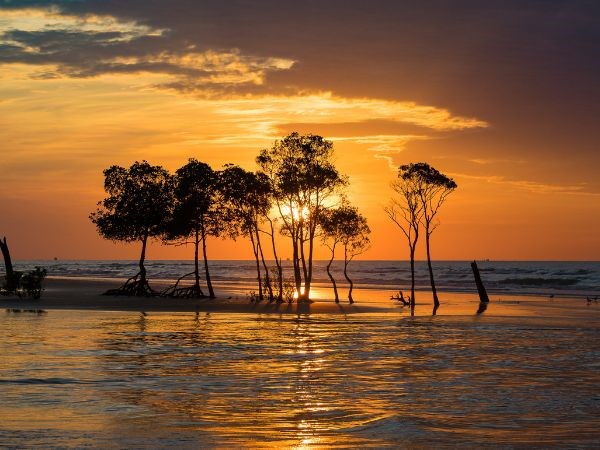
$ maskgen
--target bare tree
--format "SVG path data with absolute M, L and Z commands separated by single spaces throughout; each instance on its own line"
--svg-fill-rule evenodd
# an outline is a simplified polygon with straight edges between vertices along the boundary
M 397 195 L 391 198 L 389 206 L 384 209 L 388 216 L 400 229 L 406 238 L 408 243 L 410 258 L 411 282 L 411 296 L 410 301 L 413 308 L 415 304 L 415 252 L 417 244 L 419 238 L 420 224 L 423 214 L 423 209 L 419 193 L 420 186 L 418 182 L 410 178 L 406 179 L 401 177 L 399 172 L 399 178 L 392 183 L 391 187 Z
M 457 184 L 451 179 L 426 163 L 412 163 L 408 165 L 404 165 L 399 168 L 399 177 L 405 180 L 412 180 L 416 186 L 422 210 L 421 220 L 425 229 L 425 238 L 427 259 L 434 304 L 439 307 L 439 301 L 436 288 L 431 260 L 430 241 L 431 235 L 439 225 L 437 217 L 440 208 L 451 193 L 457 188 Z

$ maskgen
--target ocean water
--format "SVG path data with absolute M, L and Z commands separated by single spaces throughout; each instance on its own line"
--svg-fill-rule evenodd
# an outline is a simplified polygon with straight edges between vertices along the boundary
M 597 448 L 600 441 L 600 360 L 598 308 L 593 304 L 587 312 L 597 320 L 552 325 L 544 322 L 485 316 L 453 317 L 410 317 L 408 313 L 292 316 L 212 313 L 149 313 L 51 310 L 44 313 L 0 311 L 0 398 L 0 448 L 508 448 Z
M 594 296 L 600 295 L 600 262 L 495 261 L 482 261 L 478 263 L 486 289 L 491 293 L 521 295 Z M 60 260 L 56 261 L 17 261 L 16 268 L 30 268 L 36 265 L 41 265 L 47 268 L 50 276 L 63 276 L 126 278 L 137 272 L 137 261 L 103 261 Z M 410 267 L 407 261 L 352 261 L 350 268 L 350 274 L 357 287 L 379 289 L 408 290 L 410 285 Z M 476 289 L 469 261 L 434 261 L 437 288 L 443 291 L 464 292 L 475 292 Z M 246 285 L 255 281 L 255 267 L 253 261 L 210 261 L 211 275 L 218 288 L 219 283 L 238 283 Z M 175 279 L 193 270 L 193 263 L 188 260 L 182 261 L 147 261 L 148 277 L 156 279 Z M 418 261 L 416 265 L 416 283 L 418 289 L 429 289 L 429 278 L 426 262 Z M 325 270 L 326 261 L 316 261 L 314 281 L 321 284 L 330 283 Z M 344 285 L 341 263 L 337 260 L 332 267 L 337 281 Z M 290 264 L 288 260 L 286 273 L 291 276 Z

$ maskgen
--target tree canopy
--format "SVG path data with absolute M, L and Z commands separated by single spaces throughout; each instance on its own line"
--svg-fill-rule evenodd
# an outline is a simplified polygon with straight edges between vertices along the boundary
M 271 184 L 274 199 L 282 224 L 282 231 L 291 238 L 295 283 L 299 299 L 309 299 L 312 280 L 313 266 L 314 242 L 321 214 L 327 200 L 341 193 L 341 189 L 347 185 L 347 179 L 339 173 L 333 162 L 333 143 L 320 136 L 311 134 L 304 135 L 294 132 L 274 143 L 271 148 L 262 150 L 256 160 L 263 174 L 267 176 Z
M 154 166 L 145 161 L 136 162 L 128 169 L 114 165 L 104 171 L 105 180 L 104 189 L 108 193 L 108 197 L 98 203 L 98 209 L 90 215 L 91 220 L 97 227 L 99 233 L 107 239 L 116 241 L 131 242 L 158 236 L 163 232 L 173 204 L 172 189 L 173 183 L 172 178 L 168 171 L 160 166 Z

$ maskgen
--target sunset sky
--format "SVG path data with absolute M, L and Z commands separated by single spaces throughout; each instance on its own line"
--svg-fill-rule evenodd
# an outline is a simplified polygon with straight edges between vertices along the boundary
M 137 258 L 138 245 L 118 245 L 101 239 L 87 216 L 104 195 L 102 170 L 113 164 L 128 165 L 141 158 L 175 171 L 192 156 L 217 168 L 232 162 L 253 170 L 257 153 L 291 131 L 320 134 L 334 142 L 337 167 L 350 177 L 350 198 L 370 221 L 373 245 L 363 259 L 405 259 L 409 256 L 402 236 L 384 213 L 398 164 L 425 161 L 455 179 L 459 187 L 441 211 L 441 225 L 433 237 L 433 259 L 600 259 L 600 57 L 600 1 L 508 1 L 212 0 L 90 0 L 34 1 L 0 0 L 0 237 L 7 235 L 14 258 L 105 259 Z M 209 245 L 212 259 L 252 258 L 250 243 L 215 240 Z M 154 243 L 149 250 L 149 259 L 191 258 L 191 249 L 167 247 Z

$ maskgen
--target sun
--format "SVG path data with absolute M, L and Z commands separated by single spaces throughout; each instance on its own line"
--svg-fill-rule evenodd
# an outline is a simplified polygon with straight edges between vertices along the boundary
M 296 205 L 292 206 L 284 205 L 281 209 L 282 214 L 287 217 L 292 218 L 296 221 L 300 221 L 300 219 L 305 220 L 309 218 L 310 214 L 309 210 L 306 206 L 300 207 Z

